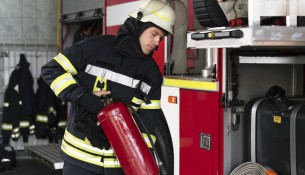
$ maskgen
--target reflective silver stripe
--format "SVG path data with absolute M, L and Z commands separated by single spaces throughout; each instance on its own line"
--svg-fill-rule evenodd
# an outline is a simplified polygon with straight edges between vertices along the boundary
M 43 122 L 43 123 L 47 123 L 48 121 L 48 116 L 44 115 L 36 115 L 36 121 Z
M 3 107 L 9 107 L 9 103 L 8 102 L 4 102 L 3 105 Z
M 160 100 L 151 100 L 151 103 L 149 104 L 142 103 L 140 107 L 140 109 L 160 109 L 161 108 L 160 104 Z
M 25 128 L 30 126 L 30 125 L 29 121 L 20 121 L 19 125 L 21 129 L 22 128 Z
M 12 131 L 11 130 L 13 129 L 13 125 L 12 124 L 2 123 L 2 130 Z
M 20 134 L 21 133 L 15 133 L 11 135 L 11 137 L 17 139 L 15 138 L 19 138 Z
M 30 125 L 29 129 L 32 130 L 36 129 L 35 128 L 35 125 L 31 124 L 33 125 Z
M 51 88 L 56 95 L 56 96 L 66 88 L 70 85 L 72 84 L 76 84 L 76 80 L 73 78 L 71 74 L 67 73 L 66 73 L 64 74 L 63 74 L 55 79 L 51 84 Z
M 132 88 L 136 88 L 138 84 L 140 81 L 119 73 L 114 72 L 110 70 L 102 68 L 95 66 L 88 64 L 90 65 L 87 65 L 85 72 L 89 74 L 94 76 L 98 76 L 104 79 L 104 78 L 109 80 Z M 152 87 L 143 82 L 141 85 L 140 90 L 147 94 L 148 94 L 151 88 Z
M 19 132 L 19 127 L 15 128 L 13 130 L 14 134 L 15 133 Z
M 59 53 L 58 55 L 53 58 L 62 66 L 65 71 L 69 72 L 74 75 L 78 74 L 77 73 L 76 69 L 74 67 L 71 63 L 68 58 L 63 55 L 64 54 Z

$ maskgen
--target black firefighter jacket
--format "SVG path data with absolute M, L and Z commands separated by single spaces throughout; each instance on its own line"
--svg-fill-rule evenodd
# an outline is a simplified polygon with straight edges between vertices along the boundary
M 28 142 L 28 135 L 34 132 L 34 125 L 33 121 L 34 109 L 35 108 L 34 104 L 34 100 L 33 80 L 32 75 L 29 69 L 29 65 L 24 54 L 20 54 L 20 61 L 12 73 L 10 78 L 8 87 L 5 93 L 4 105 L 3 118 L 2 130 L 4 133 L 5 141 L 6 143 L 8 138 L 11 131 L 11 138 L 16 141 L 21 134 L 23 137 L 23 142 Z
M 68 124 L 61 147 L 64 160 L 103 174 L 114 172 L 115 175 L 122 171 L 119 164 L 112 149 L 108 150 L 93 147 L 89 140 L 85 137 L 83 133 L 75 129 L 75 123 L 74 118 L 76 114 L 75 104 L 79 104 L 92 113 L 96 114 L 103 106 L 99 97 L 96 96 L 92 93 L 103 89 L 111 91 L 111 97 L 121 99 L 131 104 L 137 111 L 150 133 L 153 133 L 156 121 L 156 116 L 160 116 L 162 111 L 160 107 L 161 87 L 163 79 L 157 65 L 151 55 L 146 56 L 141 52 L 138 38 L 141 33 L 141 25 L 135 20 L 130 17 L 121 28 L 117 37 L 113 36 L 100 36 L 87 39 L 76 44 L 60 53 L 52 60 L 41 68 L 42 77 L 50 86 L 54 93 L 64 101 L 72 103 L 68 119 Z
M 33 121 L 35 109 L 35 98 L 33 86 L 34 81 L 31 72 L 29 68 L 30 64 L 31 63 L 28 63 L 24 54 L 20 54 L 20 61 L 18 65 L 17 65 L 20 76 L 18 83 L 19 84 L 20 98 L 22 102 L 21 116 L 20 121 L 20 131 L 23 136 L 24 143 L 25 142 L 27 142 L 28 138 L 28 134 L 34 134 L 34 123 Z
M 36 112 L 35 125 L 35 134 L 37 138 L 49 138 L 49 142 L 58 142 L 58 139 L 62 137 L 62 127 L 66 127 L 66 109 L 65 111 L 66 105 L 60 99 L 56 97 L 54 93 L 41 77 L 37 80 L 38 86 L 38 87 L 37 91 L 35 95 Z
M 4 144 L 9 144 L 9 140 L 12 138 L 13 140 L 17 140 L 19 138 L 20 134 L 19 124 L 20 118 L 22 101 L 20 100 L 19 89 L 18 81 L 19 79 L 19 74 L 18 70 L 14 70 L 11 74 L 9 81 L 9 83 L 4 95 L 3 114 L 2 127 L 2 132 L 3 140 Z

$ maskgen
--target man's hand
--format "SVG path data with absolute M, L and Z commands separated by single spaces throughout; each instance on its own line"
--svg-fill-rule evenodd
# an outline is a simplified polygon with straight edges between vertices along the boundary
M 83 93 L 79 98 L 79 104 L 80 104 L 88 111 L 93 114 L 97 114 L 104 105 L 104 103 L 102 102 L 100 97 L 105 96 L 111 93 L 109 92 L 111 91 L 98 91 L 94 93 L 88 92 Z
M 111 92 L 109 91 L 98 91 L 93 93 L 95 94 L 95 95 L 100 97 L 103 96 L 109 95 Z

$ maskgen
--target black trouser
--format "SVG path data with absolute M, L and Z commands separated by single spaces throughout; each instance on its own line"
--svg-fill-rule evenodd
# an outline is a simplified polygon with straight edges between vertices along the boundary
M 63 171 L 63 175 L 124 175 L 124 174 L 121 168 L 112 168 L 104 169 L 105 173 L 106 174 L 102 174 L 94 172 L 84 168 L 78 166 L 73 164 L 66 161 L 64 163 Z
M 66 161 L 64 163 L 63 171 L 63 175 L 103 175 L 83 168 L 73 164 Z

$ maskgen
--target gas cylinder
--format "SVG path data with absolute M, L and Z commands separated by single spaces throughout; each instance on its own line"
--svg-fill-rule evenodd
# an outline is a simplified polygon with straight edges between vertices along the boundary
M 121 165 L 123 170 L 126 175 L 159 175 L 159 168 L 152 154 L 144 140 L 138 127 L 132 115 L 127 106 L 124 102 L 120 101 L 112 101 L 105 106 L 98 114 L 98 120 L 116 155 Z

